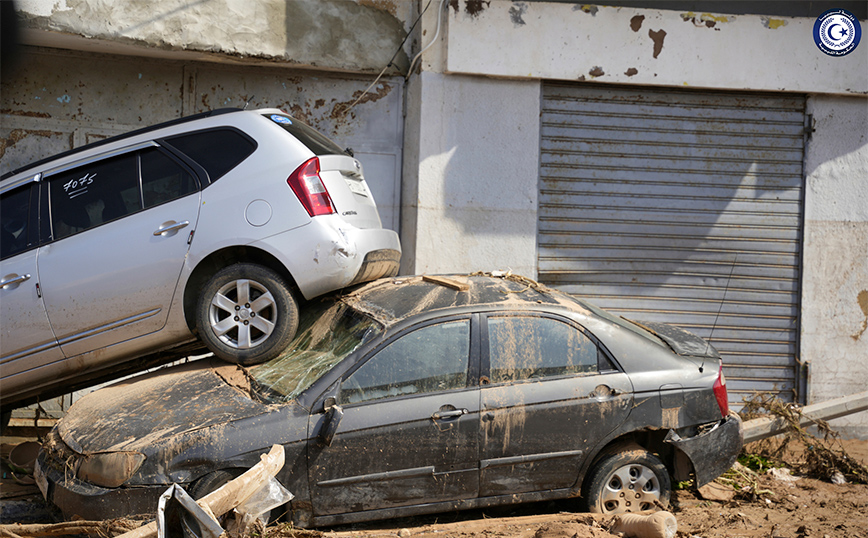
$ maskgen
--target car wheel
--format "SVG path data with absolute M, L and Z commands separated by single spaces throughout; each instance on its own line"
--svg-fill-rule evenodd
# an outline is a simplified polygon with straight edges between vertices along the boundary
M 283 351 L 295 335 L 298 325 L 298 306 L 284 280 L 275 272 L 263 266 L 249 263 L 238 263 L 225 268 L 216 273 L 204 287 L 199 299 L 196 312 L 196 323 L 200 338 L 215 355 L 227 361 L 247 366 L 270 360 Z
M 586 508 L 589 512 L 610 514 L 642 511 L 654 509 L 658 503 L 664 507 L 668 504 L 671 491 L 671 484 L 668 471 L 660 459 L 645 450 L 638 449 L 613 454 L 605 457 L 597 463 L 591 471 L 583 489 L 583 498 Z

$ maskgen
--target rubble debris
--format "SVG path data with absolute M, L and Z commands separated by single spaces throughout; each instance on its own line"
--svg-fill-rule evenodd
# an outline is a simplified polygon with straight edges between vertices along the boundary
M 285 461 L 283 445 L 273 445 L 269 453 L 261 455 L 261 461 L 237 478 L 229 482 L 217 490 L 197 501 L 198 504 L 218 517 L 228 512 L 243 502 L 261 487 L 263 483 L 274 477 L 283 466 Z M 121 538 L 154 538 L 157 534 L 157 522 L 153 521 L 121 536 Z
M 841 473 L 846 480 L 853 483 L 868 484 L 868 468 L 847 454 L 840 442 L 838 433 L 816 414 L 808 416 L 804 413 L 813 405 L 803 408 L 782 401 L 772 394 L 757 393 L 746 401 L 740 413 L 745 420 L 745 445 L 751 438 L 748 433 L 752 424 L 759 419 L 787 425 L 773 430 L 777 433 L 786 432 L 781 442 L 763 437 L 754 437 L 755 447 L 753 452 L 780 460 L 789 443 L 795 440 L 806 448 L 806 462 L 794 470 L 800 474 L 814 478 L 831 481 L 836 472 Z M 860 410 L 863 401 L 868 401 L 868 391 L 840 399 L 845 402 L 845 414 L 850 414 L 858 402 Z M 807 427 L 816 427 L 819 436 L 808 431 Z M 828 418 L 834 418 L 842 414 L 824 414 Z M 834 404 L 834 400 L 821 405 L 828 406 Z
M 72 521 L 53 524 L 12 524 L 0 525 L 0 537 L 9 538 L 46 537 L 74 535 L 117 536 L 133 530 L 142 525 L 142 522 L 124 518 L 105 521 Z
M 623 533 L 626 538 L 675 538 L 677 530 L 677 521 L 674 515 L 667 511 L 660 511 L 648 515 L 627 513 L 616 515 L 612 525 L 609 530 L 615 533 Z

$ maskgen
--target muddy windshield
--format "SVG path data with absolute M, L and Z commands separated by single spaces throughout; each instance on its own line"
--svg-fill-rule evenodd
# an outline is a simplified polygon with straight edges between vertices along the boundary
M 292 400 L 356 349 L 382 331 L 382 326 L 370 317 L 355 310 L 342 302 L 325 301 L 319 304 L 310 305 L 301 314 L 297 335 L 284 352 L 278 357 L 251 370 L 252 377 L 258 382 L 261 394 L 271 401 L 282 402 Z

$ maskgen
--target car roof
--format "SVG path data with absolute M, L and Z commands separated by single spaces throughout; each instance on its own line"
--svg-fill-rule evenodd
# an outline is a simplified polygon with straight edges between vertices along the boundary
M 202 119 L 231 113 L 242 112 L 241 108 L 221 108 L 171 120 L 103 139 L 56 154 L 50 156 L 28 164 L 3 174 L 0 179 L 3 180 L 54 161 L 106 145 L 168 127 L 180 125 Z
M 547 287 L 525 277 L 508 273 L 476 273 L 467 275 L 397 277 L 377 280 L 361 287 L 342 297 L 342 301 L 376 319 L 389 327 L 416 315 L 434 313 L 442 310 L 466 307 L 484 307 L 493 309 L 526 310 L 557 306 L 590 314 L 583 304 L 570 296 Z

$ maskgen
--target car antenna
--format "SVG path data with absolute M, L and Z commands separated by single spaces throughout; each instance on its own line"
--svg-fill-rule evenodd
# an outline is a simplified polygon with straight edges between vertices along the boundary
M 706 342 L 707 345 L 706 350 L 706 355 L 710 346 L 710 341 L 713 337 L 713 334 L 723 306 L 731 279 L 734 271 L 734 268 L 737 262 L 737 257 L 738 253 L 736 253 L 733 263 L 732 262 L 730 273 L 727 280 L 723 296 L 719 306 L 719 308 L 713 324 L 711 332 Z M 704 369 L 704 358 L 699 368 L 700 373 L 702 373 Z
M 255 96 L 256 95 L 251 95 L 245 103 L 243 110 L 246 110 L 250 103 L 253 99 Z

